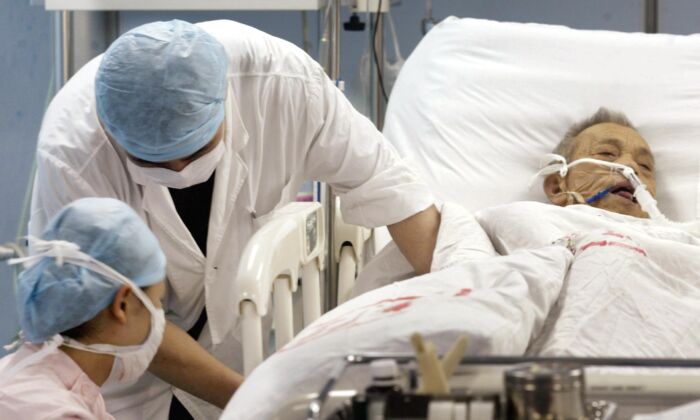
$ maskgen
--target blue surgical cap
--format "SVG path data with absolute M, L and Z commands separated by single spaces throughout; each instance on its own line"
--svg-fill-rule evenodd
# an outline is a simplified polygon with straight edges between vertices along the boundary
M 156 22 L 140 26 L 120 36 L 105 52 L 95 78 L 95 89 L 97 114 L 105 129 L 127 153 L 140 159 L 153 162 L 162 162 L 189 156 L 210 142 L 224 119 L 225 101 L 227 89 L 227 71 L 228 59 L 222 44 L 197 26 L 183 21 L 173 20 L 168 22 Z
M 82 252 L 111 267 L 140 287 L 146 287 L 162 281 L 165 275 L 166 260 L 157 240 L 142 220 L 129 206 L 118 200 L 107 198 L 85 198 L 76 201 L 65 207 L 53 218 L 42 235 L 42 239 L 67 241 L 77 244 Z M 92 319 L 112 302 L 117 291 L 124 285 L 85 268 L 65 262 L 60 267 L 54 258 L 47 257 L 19 274 L 17 297 L 20 323 L 26 339 L 36 343 L 45 341 L 56 334 L 76 327 Z

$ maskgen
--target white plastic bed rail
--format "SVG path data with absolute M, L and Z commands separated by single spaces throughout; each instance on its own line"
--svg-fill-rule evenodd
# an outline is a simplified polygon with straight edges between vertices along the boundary
M 372 234 L 372 230 L 367 228 L 347 224 L 344 222 L 340 208 L 340 201 L 337 197 L 335 204 L 334 239 L 333 247 L 335 262 L 338 262 L 338 274 L 337 301 L 338 305 L 348 300 L 351 294 L 354 283 L 357 276 L 363 265 L 366 243 Z
M 276 350 L 280 349 L 294 337 L 293 294 L 297 291 L 300 267 L 302 274 L 301 278 L 303 309 L 303 326 L 308 325 L 321 315 L 321 295 L 320 272 L 323 268 L 325 243 L 324 215 L 320 203 L 309 203 L 291 203 L 275 212 L 271 220 L 252 236 L 243 252 L 236 281 L 235 290 L 236 307 L 242 322 L 242 333 L 244 374 L 248 375 L 264 359 L 262 319 L 268 312 L 270 304 L 270 295 L 273 295 L 273 316 Z

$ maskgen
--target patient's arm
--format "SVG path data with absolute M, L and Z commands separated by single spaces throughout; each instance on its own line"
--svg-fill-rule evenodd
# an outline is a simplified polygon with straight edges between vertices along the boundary
M 414 268 L 417 274 L 424 274 L 430 271 L 434 249 L 436 244 L 438 231 L 440 224 L 440 214 L 435 206 L 433 205 L 428 208 L 400 222 L 388 226 L 389 232 L 403 254 Z
M 211 355 L 184 331 L 168 321 L 162 343 L 156 355 L 149 368 L 150 372 L 167 382 L 185 391 L 219 407 L 223 409 L 235 391 L 243 381 L 243 377 L 220 362 Z

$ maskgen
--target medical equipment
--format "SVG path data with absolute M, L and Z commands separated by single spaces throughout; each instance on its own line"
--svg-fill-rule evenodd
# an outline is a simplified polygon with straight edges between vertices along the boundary
M 381 130 L 383 126 L 384 116 L 389 91 L 384 74 L 385 70 L 384 37 L 384 28 L 385 16 L 388 16 L 391 4 L 391 0 L 342 0 L 341 5 L 348 6 L 352 13 L 367 12 L 369 24 L 369 51 L 362 57 L 360 67 L 360 77 L 363 83 L 370 87 L 367 96 L 369 101 L 368 112 L 377 127 Z M 404 62 L 399 52 L 395 56 L 394 67 L 390 70 L 395 77 Z M 397 42 L 395 38 L 394 43 L 396 52 L 398 51 Z
M 244 372 L 247 376 L 263 359 L 262 319 L 268 312 L 271 293 L 274 301 L 273 315 L 275 330 L 275 342 L 278 350 L 290 341 L 294 335 L 293 311 L 294 312 L 292 295 L 299 287 L 299 272 L 301 267 L 301 286 L 303 298 L 303 324 L 308 325 L 322 314 L 320 272 L 324 267 L 325 228 L 323 212 L 319 203 L 291 203 L 275 212 L 274 218 L 260 229 L 249 241 L 242 255 L 235 286 L 235 309 L 242 320 Z
M 321 286 L 320 273 L 324 268 L 326 240 L 324 215 L 319 202 L 308 203 L 298 202 L 289 204 L 274 212 L 270 219 L 249 241 L 242 256 L 235 289 L 235 306 L 242 321 L 244 372 L 248 375 L 264 358 L 262 319 L 268 312 L 272 297 L 276 349 L 280 349 L 291 340 L 298 331 L 294 313 L 302 313 L 304 328 L 323 314 L 322 293 L 325 286 Z M 340 275 L 338 290 L 338 302 L 348 299 L 358 270 L 362 267 L 366 244 L 372 230 L 343 223 L 338 200 L 336 199 L 335 241 L 332 251 L 332 263 L 338 263 Z M 301 285 L 302 299 L 295 301 L 292 296 Z
M 366 249 L 368 241 L 372 235 L 373 230 L 345 223 L 342 217 L 342 213 L 340 207 L 340 199 L 336 197 L 335 208 L 334 235 L 333 252 L 334 262 L 338 264 L 337 303 L 340 304 L 346 301 L 351 297 L 352 289 L 354 285 L 356 276 L 362 268 L 366 254 Z
M 380 63 L 381 74 L 376 74 L 380 89 L 384 89 L 381 95 L 390 95 L 399 73 L 405 62 L 400 50 L 398 37 L 393 19 L 391 13 L 388 11 L 384 13 L 383 20 L 388 23 L 389 33 L 391 40 L 393 58 L 389 59 L 384 47 L 381 48 L 382 52 L 382 56 L 378 56 L 375 51 L 369 48 L 363 54 L 360 60 L 359 69 L 359 76 L 362 86 L 363 94 L 370 98 L 372 92 L 370 86 L 372 83 L 372 68 Z M 378 36 L 373 32 L 372 37 Z M 385 96 L 384 101 L 388 98 Z
M 96 2 L 89 0 L 80 0 L 76 1 L 66 0 L 48 0 L 44 3 L 46 10 L 52 11 L 73 10 L 92 11 L 115 10 L 210 10 L 220 11 L 225 10 L 259 10 L 268 11 L 291 10 L 318 10 L 324 2 L 323 0 L 278 0 L 252 1 L 248 0 L 208 1 L 203 1 L 195 3 L 185 0 L 170 1 L 166 0 L 156 0 L 145 3 L 137 0 L 111 0 Z
M 634 190 L 634 197 L 639 203 L 642 210 L 646 212 L 652 220 L 668 223 L 670 222 L 658 209 L 656 200 L 650 194 L 646 186 L 631 167 L 616 163 L 590 158 L 583 158 L 567 163 L 565 157 L 554 154 L 547 154 L 546 157 L 550 162 L 549 164 L 537 172 L 537 174 L 533 177 L 533 181 L 541 176 L 557 173 L 562 177 L 566 176 L 569 168 L 581 164 L 587 163 L 609 168 L 613 171 L 618 172 L 630 182 Z M 602 191 L 592 197 L 596 198 Z
M 423 380 L 418 373 L 416 358 L 408 355 L 359 354 L 346 356 L 328 376 L 327 380 L 318 392 L 301 396 L 288 402 L 274 417 L 280 420 L 313 419 L 353 419 L 366 418 L 362 414 L 367 407 L 366 389 L 372 385 L 371 365 L 379 360 L 395 362 L 399 367 L 400 391 L 388 393 L 385 400 L 385 410 L 380 419 L 438 419 L 467 418 L 475 420 L 546 418 L 627 419 L 636 414 L 652 412 L 687 403 L 700 397 L 700 360 L 551 358 L 487 357 L 463 357 L 450 384 L 453 392 L 446 396 L 416 394 L 416 386 Z M 559 413 L 570 412 L 576 406 L 586 415 L 541 417 L 522 415 L 517 407 L 533 407 L 520 397 L 535 397 L 540 409 L 547 407 L 552 415 L 557 401 L 565 403 L 558 407 Z M 465 417 L 451 417 L 465 412 L 470 413 Z
M 353 12 L 348 21 L 343 24 L 343 28 L 347 31 L 364 31 L 366 24 L 360 20 L 359 15 L 355 12 Z
M 602 199 L 603 198 L 613 190 L 613 188 L 609 187 L 602 190 L 590 197 L 585 200 L 586 204 L 591 204 Z
M 580 365 L 576 364 L 549 363 L 535 362 L 514 367 L 505 371 L 505 391 L 508 416 L 518 418 L 516 419 L 547 418 L 581 419 L 586 417 L 584 373 Z
M 433 4 L 432 0 L 425 0 L 426 6 L 425 17 L 421 21 L 421 29 L 424 36 L 439 22 L 433 17 L 433 10 L 432 6 Z
M 274 212 L 270 220 L 249 241 L 241 258 L 235 291 L 236 307 L 242 319 L 244 373 L 248 374 L 264 359 L 262 319 L 268 312 L 271 293 L 272 297 L 276 349 L 280 349 L 296 335 L 294 313 L 303 312 L 303 326 L 307 326 L 323 314 L 320 273 L 324 268 L 326 240 L 324 215 L 320 203 L 305 203 L 299 202 L 290 204 Z M 371 234 L 371 230 L 347 224 L 342 220 L 338 199 L 336 199 L 335 242 L 332 250 L 333 262 L 339 264 L 338 302 L 348 299 L 357 272 L 362 266 L 365 250 L 365 245 Z M 301 285 L 302 299 L 295 302 L 293 295 Z

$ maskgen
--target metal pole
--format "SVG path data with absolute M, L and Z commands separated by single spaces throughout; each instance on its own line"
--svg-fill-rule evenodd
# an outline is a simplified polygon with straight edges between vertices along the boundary
M 53 58 L 53 82 L 55 91 L 58 91 L 65 82 L 67 80 L 64 75 L 63 54 L 63 40 L 64 36 L 63 25 L 63 18 L 62 16 L 64 12 L 58 11 L 53 13 L 52 19 L 53 23 L 53 43 L 52 47 L 53 53 L 52 60 Z
M 60 89 L 70 78 L 81 67 L 94 57 L 102 53 L 118 36 L 119 16 L 118 12 L 84 12 L 58 11 L 53 14 L 54 30 L 53 58 L 54 62 L 54 83 L 56 90 Z
M 336 198 L 330 186 L 324 183 L 323 205 L 325 210 L 327 235 L 327 262 L 325 272 L 325 304 L 324 312 L 336 306 L 337 302 L 337 264 L 334 253 L 334 238 L 335 202 Z M 341 0 L 328 0 L 333 2 L 332 16 L 330 20 L 331 29 L 330 34 L 330 50 L 328 56 L 329 62 L 327 66 L 331 80 L 337 82 L 340 77 L 340 24 Z
M 66 83 L 73 73 L 73 59 L 74 53 L 73 49 L 74 45 L 72 36 L 73 30 L 73 16 L 71 11 L 61 11 L 61 28 L 62 32 L 61 41 L 61 62 L 62 82 L 60 86 Z
M 72 11 L 70 34 L 71 40 L 68 53 L 70 62 L 69 75 L 70 77 L 84 65 L 92 59 L 105 51 L 118 35 L 119 14 L 116 12 Z
M 333 39 L 331 59 L 331 77 L 334 81 L 338 81 L 340 78 L 340 39 L 341 17 L 341 0 L 334 0 L 333 22 L 332 39 Z
M 644 13 L 645 23 L 645 33 L 658 33 L 658 25 L 659 21 L 658 17 L 659 13 L 658 0 L 645 0 L 644 8 L 645 7 Z

